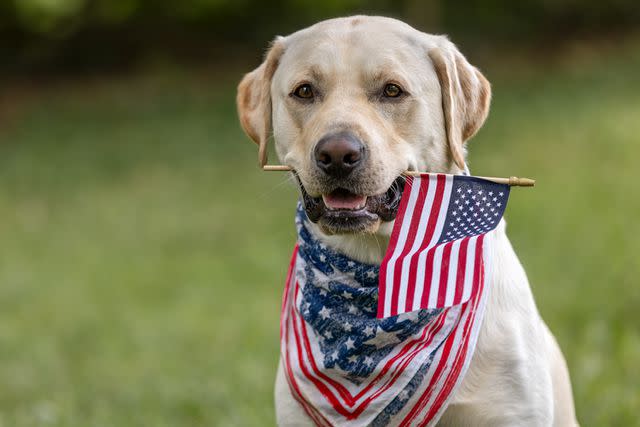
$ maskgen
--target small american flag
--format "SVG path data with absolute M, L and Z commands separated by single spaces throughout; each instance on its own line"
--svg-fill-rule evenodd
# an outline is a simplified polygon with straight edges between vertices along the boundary
M 481 280 L 485 235 L 497 226 L 504 212 L 509 194 L 509 186 L 475 177 L 439 174 L 423 174 L 419 177 L 408 178 L 404 191 L 388 249 L 380 268 L 379 283 L 378 318 L 384 318 L 421 309 L 450 307 L 466 302 L 477 292 Z

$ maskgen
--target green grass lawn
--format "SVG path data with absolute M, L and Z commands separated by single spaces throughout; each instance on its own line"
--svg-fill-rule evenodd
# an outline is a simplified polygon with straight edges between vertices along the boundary
M 279 349 L 278 336 L 279 305 L 285 271 L 295 237 L 293 215 L 296 191 L 283 174 L 258 172 L 255 148 L 240 131 L 235 115 L 233 75 L 215 79 L 174 71 L 99 83 L 66 84 L 28 97 L 0 127 L 0 426 L 273 426 L 272 389 Z M 636 182 L 640 152 L 640 43 L 602 56 L 581 56 L 567 63 L 496 64 L 484 68 L 494 87 L 493 110 L 485 127 L 470 145 L 472 170 L 478 174 L 537 177 L 536 189 L 514 189 L 507 213 L 510 237 L 529 275 L 539 308 L 564 350 L 571 372 L 579 418 L 584 426 L 637 426 L 640 407 L 640 224 L 640 193 Z

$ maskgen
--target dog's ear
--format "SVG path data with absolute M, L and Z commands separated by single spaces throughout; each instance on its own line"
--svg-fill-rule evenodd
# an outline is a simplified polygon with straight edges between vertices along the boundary
M 480 128 L 488 115 L 491 95 L 491 89 L 488 80 L 473 66 L 465 58 L 449 40 L 443 37 L 439 47 L 432 47 L 428 53 L 433 64 L 440 83 L 442 94 L 442 105 L 444 114 L 446 131 L 451 154 L 454 161 L 463 170 L 465 166 L 464 145 Z
M 266 144 L 271 132 L 271 81 L 284 50 L 283 38 L 278 37 L 273 42 L 265 57 L 264 62 L 257 68 L 244 76 L 238 87 L 238 91 L 236 100 L 239 118 L 242 127 L 248 136 L 255 142 L 260 145 L 260 158 L 266 160 Z

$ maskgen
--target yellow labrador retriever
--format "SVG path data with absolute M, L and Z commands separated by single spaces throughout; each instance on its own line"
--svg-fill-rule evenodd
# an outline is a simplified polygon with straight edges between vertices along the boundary
M 397 20 L 380 17 L 358 16 L 328 20 L 274 41 L 263 64 L 245 76 L 239 86 L 237 100 L 241 125 L 256 143 L 273 135 L 279 160 L 295 169 L 315 237 L 337 251 L 363 263 L 381 263 L 395 217 L 386 197 L 405 169 L 460 174 L 465 170 L 466 142 L 476 133 L 488 116 L 491 86 L 446 37 L 422 33 Z M 495 231 L 494 268 L 489 280 L 490 292 L 473 359 L 461 385 L 455 391 L 438 425 L 465 426 L 577 426 L 567 366 L 556 342 L 537 311 L 525 273 L 510 244 L 504 220 Z M 277 421 L 280 426 L 314 426 L 314 422 L 292 395 L 280 364 L 275 391 Z

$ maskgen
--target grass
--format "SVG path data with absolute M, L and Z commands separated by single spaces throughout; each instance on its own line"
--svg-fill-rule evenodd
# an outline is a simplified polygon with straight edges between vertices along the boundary
M 272 387 L 278 355 L 279 302 L 287 263 L 294 242 L 293 209 L 296 194 L 283 175 L 257 172 L 255 150 L 240 131 L 235 116 L 233 81 L 236 76 L 205 80 L 184 72 L 175 71 L 96 84 L 74 84 L 39 92 L 29 98 L 0 130 L 0 426 L 264 426 L 273 424 Z M 565 63 L 497 64 L 484 69 L 495 87 L 491 118 L 471 144 L 471 169 L 479 174 L 535 176 L 537 188 L 514 190 L 507 213 L 510 237 L 528 272 L 540 311 L 560 342 L 571 370 L 578 415 L 584 426 L 638 426 L 640 362 L 640 261 L 640 199 L 636 181 L 640 143 L 640 49 L 635 46 L 601 56 L 579 58 Z

